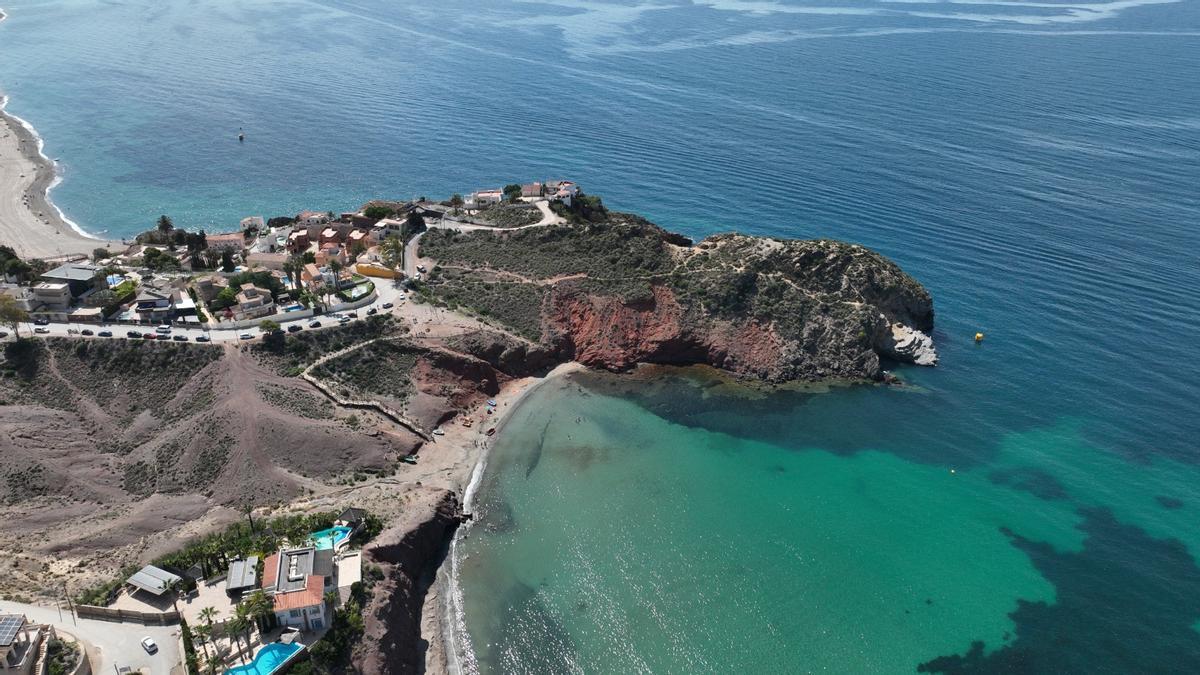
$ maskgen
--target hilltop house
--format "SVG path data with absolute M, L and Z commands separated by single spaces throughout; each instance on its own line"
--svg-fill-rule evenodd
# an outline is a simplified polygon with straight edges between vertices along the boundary
M 544 185 L 538 181 L 530 184 L 521 185 L 521 196 L 524 198 L 537 198 L 543 196 L 544 192 Z
M 23 614 L 0 614 L 0 673 L 7 675 L 31 675 L 34 671 L 34 666 L 39 656 L 39 649 L 43 640 L 49 637 L 54 637 L 53 627 L 30 623 Z
M 226 278 L 217 274 L 213 274 L 202 278 L 196 282 L 195 287 L 197 294 L 206 302 L 210 302 L 219 295 L 219 293 L 229 286 Z
M 474 192 L 469 195 L 465 203 L 466 208 L 471 209 L 476 209 L 503 202 L 504 196 L 502 189 L 489 189 Z
M 72 299 L 72 295 L 69 283 L 44 281 L 32 286 L 32 294 L 35 301 L 40 304 L 39 311 L 46 312 L 64 312 L 69 309 Z
M 47 282 L 65 283 L 69 288 L 71 295 L 76 298 L 91 290 L 95 285 L 95 278 L 100 268 L 87 263 L 67 263 L 42 274 L 41 279 Z
M 258 287 L 251 283 L 245 283 L 240 286 L 240 291 L 236 294 L 237 304 L 227 308 L 236 320 L 254 319 L 275 313 L 275 303 L 269 290 Z
M 245 240 L 242 232 L 214 234 L 206 236 L 206 243 L 209 250 L 220 252 L 227 250 L 235 253 L 239 252 L 244 248 Z
M 136 297 L 135 304 L 135 310 L 141 320 L 158 322 L 171 320 L 175 313 L 176 295 L 174 291 L 169 289 L 160 289 L 146 286 L 142 288 Z
M 322 226 L 328 224 L 330 220 L 328 213 L 317 212 L 313 211 L 303 211 L 296 216 L 296 225 L 305 228 L 312 228 Z
M 332 549 L 320 550 L 310 546 L 293 549 L 282 549 L 266 558 L 264 562 L 262 588 L 273 599 L 276 618 L 280 624 L 307 630 L 322 629 L 327 624 L 324 596 L 327 588 L 335 588 L 334 580 L 335 568 Z
M 545 193 L 553 201 L 558 201 L 567 206 L 571 205 L 573 198 L 579 194 L 579 186 L 570 181 L 548 181 L 545 185 Z

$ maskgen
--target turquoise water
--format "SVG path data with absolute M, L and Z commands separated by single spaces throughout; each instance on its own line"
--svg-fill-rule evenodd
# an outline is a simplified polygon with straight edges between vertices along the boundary
M 295 643 L 288 645 L 280 643 L 272 643 L 262 647 L 256 655 L 251 663 L 225 671 L 227 675 L 270 675 L 297 652 L 304 648 L 300 645 Z
M 333 549 L 348 538 L 353 530 L 349 527 L 341 526 L 335 526 L 330 528 L 312 533 L 310 538 L 317 549 L 322 550 Z
M 66 173 L 54 195 L 68 215 L 91 229 L 132 235 L 165 211 L 183 226 L 232 227 L 243 216 L 350 207 L 377 196 L 443 195 L 530 177 L 567 176 L 622 207 L 694 236 L 725 230 L 794 237 L 828 236 L 860 242 L 889 255 L 928 286 L 936 300 L 941 367 L 897 370 L 913 386 L 901 389 L 852 388 L 751 397 L 692 375 L 646 379 L 586 377 L 539 392 L 524 424 L 504 432 L 480 494 L 479 523 L 461 545 L 466 621 L 482 671 L 638 671 L 875 671 L 1198 672 L 1200 395 L 1192 367 L 1200 324 L 1200 196 L 1200 3 L 764 2 L 701 0 L 680 3 L 547 1 L 339 2 L 0 0 L 12 18 L 0 25 L 0 84 L 14 113 L 34 123 Z

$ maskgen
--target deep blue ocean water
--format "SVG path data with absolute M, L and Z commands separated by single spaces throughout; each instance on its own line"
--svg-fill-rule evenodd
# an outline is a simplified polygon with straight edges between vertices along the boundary
M 0 90 L 11 96 L 9 110 L 34 124 L 65 171 L 54 199 L 82 227 L 121 237 L 147 228 L 161 212 L 187 227 L 230 228 L 243 216 L 355 207 L 373 197 L 439 196 L 539 177 L 571 177 L 610 204 L 696 237 L 719 231 L 852 240 L 880 250 L 926 284 L 935 297 L 941 367 L 899 370 L 911 392 L 860 388 L 750 400 L 716 394 L 690 376 L 642 382 L 586 377 L 557 389 L 500 443 L 480 497 L 481 523 L 505 513 L 506 527 L 475 528 L 464 545 L 467 622 L 483 670 L 688 671 L 908 671 L 922 663 L 949 671 L 1200 671 L 1200 447 L 1200 394 L 1194 363 L 1200 325 L 1200 3 L 1139 0 L 1112 3 L 691 1 L 635 2 L 331 2 L 7 0 L 0 30 Z M 705 605 L 695 589 L 664 586 L 647 607 L 635 582 L 657 574 L 737 589 Z M 734 547 L 695 551 L 683 535 L 723 527 Z M 945 611 L 901 631 L 904 601 Z M 614 521 L 593 501 L 615 493 L 628 511 Z M 635 478 L 670 471 L 688 490 Z M 771 635 L 780 649 L 716 637 Z M 562 421 L 587 416 L 587 432 L 563 433 Z M 521 460 L 536 447 L 542 458 L 528 475 Z M 753 604 L 780 592 L 805 602 Z M 642 552 L 618 565 L 611 551 Z M 572 461 L 582 447 L 603 460 Z M 574 513 L 552 498 L 565 490 Z M 717 514 L 704 511 L 726 489 Z

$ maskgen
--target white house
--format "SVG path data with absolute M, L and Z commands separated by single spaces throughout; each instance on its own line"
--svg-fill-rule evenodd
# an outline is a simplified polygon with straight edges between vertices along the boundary
M 273 598 L 276 617 L 280 624 L 307 630 L 316 630 L 325 627 L 328 621 L 324 599 L 326 590 L 336 588 L 334 581 L 335 569 L 332 550 L 318 550 L 311 546 L 295 549 L 283 549 L 264 560 L 263 579 L 263 590 Z

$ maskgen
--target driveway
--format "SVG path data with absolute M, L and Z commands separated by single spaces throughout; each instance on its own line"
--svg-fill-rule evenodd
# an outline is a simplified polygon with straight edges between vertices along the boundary
M 93 672 L 101 675 L 116 674 L 118 669 L 128 667 L 135 671 L 141 669 L 153 675 L 170 675 L 172 671 L 181 672 L 181 659 L 178 640 L 178 626 L 145 626 L 134 623 L 122 623 L 78 618 L 73 621 L 71 614 L 65 609 L 60 614 L 59 609 L 16 603 L 0 599 L 0 614 L 23 614 L 32 622 L 51 625 L 79 638 L 95 648 L 97 657 L 93 664 Z M 158 643 L 159 651 L 153 655 L 148 655 L 139 643 L 147 635 Z

